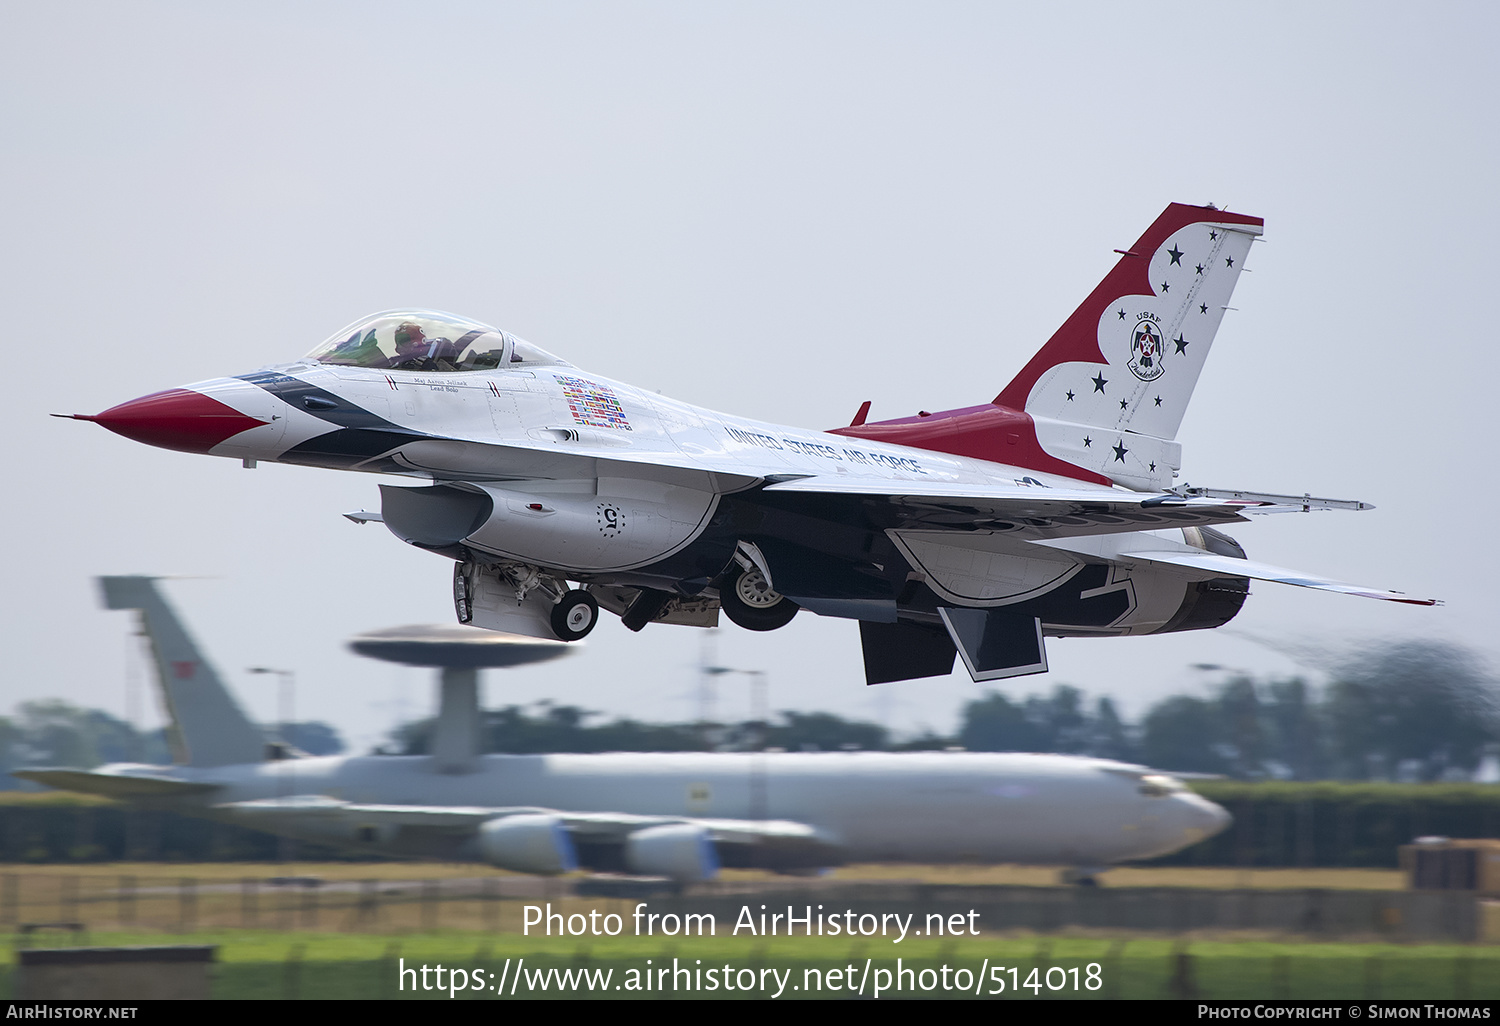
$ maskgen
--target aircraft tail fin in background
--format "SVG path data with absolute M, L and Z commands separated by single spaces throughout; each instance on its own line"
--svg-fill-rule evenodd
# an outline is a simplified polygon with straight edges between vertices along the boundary
M 1161 214 L 1088 297 L 995 399 L 996 405 L 1024 412 L 1036 423 L 1037 441 L 1046 453 L 1130 487 L 1160 488 L 1170 482 L 1170 471 L 1180 466 L 1180 446 L 1173 442 L 1253 240 L 1262 233 L 1263 219 L 1207 207 L 1172 204 Z
M 266 744 L 261 732 L 242 711 L 157 588 L 153 578 L 142 576 L 99 577 L 106 608 L 138 610 L 143 631 L 150 639 L 163 700 L 175 734 L 173 752 L 175 761 L 194 766 L 211 766 L 260 762 L 266 758 Z

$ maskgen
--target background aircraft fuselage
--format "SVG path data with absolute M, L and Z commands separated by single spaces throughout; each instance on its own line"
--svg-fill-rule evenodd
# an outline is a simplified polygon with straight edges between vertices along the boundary
M 208 768 L 111 766 L 91 774 L 141 775 L 215 785 L 209 793 L 168 799 L 172 806 L 205 814 L 213 805 L 315 794 L 365 806 L 539 807 L 562 812 L 596 812 L 746 821 L 781 820 L 808 824 L 847 861 L 1000 862 L 1100 866 L 1172 852 L 1220 831 L 1229 818 L 1222 809 L 1166 778 L 1134 766 L 1083 757 L 1030 754 L 934 753 L 637 753 L 484 756 L 475 771 L 457 776 L 434 772 L 431 758 L 420 756 L 322 757 Z M 341 838 L 303 833 L 316 840 L 356 842 L 352 833 Z M 276 819 L 267 815 L 259 823 L 276 830 Z

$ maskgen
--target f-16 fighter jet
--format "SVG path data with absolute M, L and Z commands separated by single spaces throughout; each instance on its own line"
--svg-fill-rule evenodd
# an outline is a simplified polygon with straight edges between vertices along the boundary
M 1237 614 L 1252 578 L 1425 606 L 1434 602 L 1253 562 L 1219 527 L 1267 511 L 1370 508 L 1358 502 L 1172 486 L 1182 459 L 1177 430 L 1262 219 L 1208 207 L 1173 204 L 1162 214 L 1000 394 L 977 406 L 867 423 L 868 402 L 847 426 L 817 431 L 759 422 L 693 406 L 588 372 L 501 329 L 444 313 L 403 311 L 375 314 L 337 332 L 300 361 L 148 395 L 83 418 L 148 444 L 198 453 L 400 475 L 423 481 L 411 487 L 381 484 L 381 510 L 347 514 L 356 520 L 381 520 L 399 539 L 454 560 L 454 602 L 459 622 L 533 636 L 577 640 L 592 630 L 602 607 L 636 631 L 653 622 L 713 625 L 720 611 L 740 627 L 765 631 L 786 625 L 801 610 L 858 620 L 869 684 L 950 673 L 958 655 L 977 681 L 1046 670 L 1045 637 L 1133 635 L 1219 627 Z

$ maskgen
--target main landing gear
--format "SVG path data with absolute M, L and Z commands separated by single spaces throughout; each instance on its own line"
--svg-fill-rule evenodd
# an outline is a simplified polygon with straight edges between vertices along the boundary
M 784 626 L 793 619 L 800 607 L 789 599 L 772 589 L 760 569 L 753 566 L 741 568 L 732 580 L 720 586 L 719 591 L 721 608 L 728 618 L 738 626 L 755 631 L 770 631 Z
M 1100 884 L 1097 876 L 1104 871 L 1105 867 L 1071 867 L 1063 870 L 1060 874 L 1060 882 L 1065 886 L 1075 886 L 1085 888 L 1097 888 Z

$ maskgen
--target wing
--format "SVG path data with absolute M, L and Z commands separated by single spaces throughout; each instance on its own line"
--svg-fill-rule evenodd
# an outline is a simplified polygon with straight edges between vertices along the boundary
M 791 857 L 820 866 L 837 862 L 838 845 L 824 833 L 804 823 L 786 820 L 751 820 L 678 816 L 648 816 L 612 813 L 565 813 L 557 813 L 575 837 L 621 843 L 632 833 L 650 827 L 672 825 L 686 825 L 701 828 L 715 845 L 737 847 L 743 850 L 736 864 L 748 864 L 741 858 L 749 858 L 759 865 L 779 864 Z
M 1246 515 L 1338 509 L 1363 510 L 1375 508 L 1366 502 L 1244 491 L 1184 487 L 1175 491 L 1148 495 L 1105 490 L 1063 490 L 1031 484 L 976 486 L 930 482 L 902 482 L 900 492 L 883 495 L 894 506 L 907 509 L 915 522 L 926 529 L 1008 529 L 1012 536 L 1060 550 L 1103 559 L 1181 570 L 1187 579 L 1204 580 L 1225 576 L 1244 577 L 1363 597 L 1423 606 L 1439 605 L 1438 600 L 1413 598 L 1401 592 L 1348 584 L 1307 573 L 1195 549 L 1152 535 L 1118 533 L 1244 521 Z M 867 483 L 849 484 L 824 476 L 772 483 L 765 491 L 874 496 Z
M 658 448 L 634 452 L 599 443 L 591 437 L 550 442 L 511 440 L 503 443 L 457 438 L 420 437 L 398 442 L 361 469 L 374 469 L 375 462 L 388 460 L 397 472 L 412 471 L 435 480 L 502 481 L 644 476 L 667 481 L 698 482 L 708 478 L 720 491 L 731 492 L 751 486 L 762 478 L 742 464 L 726 458 L 697 457 Z
M 892 519 L 914 527 L 1003 530 L 1016 532 L 1022 537 L 1064 537 L 1095 533 L 1214 525 L 1244 521 L 1244 514 L 1269 503 L 1253 498 L 1223 498 L 1162 493 L 1137 493 L 1106 488 L 1053 488 L 1026 476 L 1011 483 L 954 483 L 931 481 L 850 480 L 822 475 L 775 481 L 763 489 L 768 493 L 846 496 L 883 501 L 891 507 Z
M 674 876 L 672 860 L 649 852 L 635 857 L 630 851 L 632 839 L 653 838 L 656 848 L 674 845 L 690 851 L 706 842 L 716 850 L 718 862 L 734 866 L 791 869 L 821 867 L 842 862 L 840 845 L 821 831 L 801 822 L 599 812 L 571 812 L 535 807 L 473 807 L 352 804 L 320 795 L 236 802 L 215 806 L 224 814 L 271 831 L 333 843 L 354 844 L 395 854 L 416 855 L 438 854 L 482 860 L 521 871 L 545 872 L 550 859 L 536 855 L 562 831 L 581 859 L 562 852 L 552 863 L 554 872 L 578 864 L 612 867 L 621 862 L 638 871 L 660 869 L 655 875 Z M 681 874 L 695 880 L 713 873 Z M 481 833 L 489 833 L 488 843 L 481 841 Z
M 1367 510 L 1375 508 L 1372 504 L 1356 500 L 1317 498 L 1309 494 L 1295 495 L 1256 492 L 1243 490 L 1211 489 L 1184 485 L 1171 491 L 1175 494 L 1192 497 L 1227 500 L 1240 500 L 1258 504 L 1246 508 L 1246 514 L 1253 515 L 1286 512 L 1306 512 L 1336 510 Z

